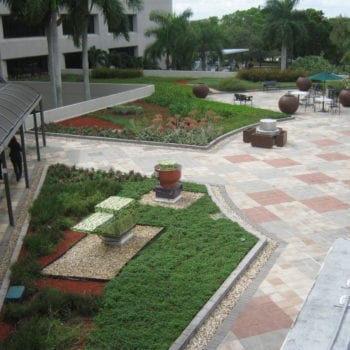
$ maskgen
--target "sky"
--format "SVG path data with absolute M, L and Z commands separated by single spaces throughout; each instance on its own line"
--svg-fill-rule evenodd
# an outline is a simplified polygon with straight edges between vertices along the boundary
M 264 7 L 266 1 L 262 0 L 244 0 L 246 1 L 232 0 L 173 0 L 173 10 L 177 15 L 189 8 L 191 9 L 193 13 L 192 20 L 207 18 L 212 16 L 216 16 L 220 18 L 224 15 L 232 13 L 238 10 L 246 10 L 252 7 Z M 312 8 L 323 11 L 324 15 L 329 18 L 336 17 L 340 15 L 350 17 L 350 0 L 300 0 L 297 9 L 303 9 Z

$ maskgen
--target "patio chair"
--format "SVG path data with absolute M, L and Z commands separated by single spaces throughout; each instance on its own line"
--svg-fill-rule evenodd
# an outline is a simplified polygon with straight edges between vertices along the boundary
M 340 104 L 339 99 L 336 95 L 332 100 L 332 102 L 328 104 L 327 105 L 329 109 L 329 111 L 333 114 L 338 113 L 340 116 Z
M 308 107 L 312 107 L 315 112 L 315 103 L 314 99 L 315 97 L 316 96 L 309 94 L 304 97 L 301 101 L 301 103 L 304 107 L 305 112 Z

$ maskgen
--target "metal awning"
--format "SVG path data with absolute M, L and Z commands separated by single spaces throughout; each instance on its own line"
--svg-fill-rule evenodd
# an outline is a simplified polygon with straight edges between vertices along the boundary
M 32 88 L 28 86 L 15 83 L 8 83 L 0 79 L 0 155 L 8 210 L 10 224 L 13 226 L 14 222 L 7 166 L 6 155 L 6 148 L 16 133 L 20 132 L 22 152 L 23 156 L 23 165 L 26 188 L 29 188 L 29 180 L 25 149 L 24 126 L 25 120 L 29 115 L 33 115 L 35 128 L 35 136 L 38 162 L 40 159 L 38 132 L 36 117 L 37 109 L 39 110 L 41 119 L 41 125 L 44 126 L 44 118 L 42 104 L 42 96 Z M 43 144 L 46 145 L 44 129 L 42 126 Z
M 249 49 L 243 48 L 234 48 L 230 49 L 222 49 L 222 54 L 226 55 L 227 54 L 232 54 L 245 52 L 249 51 Z
M 24 85 L 8 83 L 9 84 L 0 84 L 0 153 L 5 149 L 11 139 L 23 124 L 26 117 L 31 114 L 41 100 L 41 95 L 28 86 Z

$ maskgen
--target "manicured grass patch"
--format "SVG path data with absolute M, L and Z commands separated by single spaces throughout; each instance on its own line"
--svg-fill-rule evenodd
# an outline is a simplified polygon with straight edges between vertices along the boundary
M 97 328 L 90 336 L 90 349 L 101 348 L 140 349 L 168 349 L 173 341 L 177 338 L 200 309 L 228 276 L 256 242 L 256 238 L 246 232 L 236 224 L 227 219 L 214 220 L 209 216 L 219 211 L 207 194 L 190 207 L 180 210 L 162 207 L 141 206 L 138 223 L 166 227 L 165 231 L 160 237 L 126 265 L 119 275 L 107 285 L 103 306 L 95 320 Z

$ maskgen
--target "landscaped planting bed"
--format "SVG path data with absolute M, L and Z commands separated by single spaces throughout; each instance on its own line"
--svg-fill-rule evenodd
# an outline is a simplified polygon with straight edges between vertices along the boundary
M 196 314 L 254 245 L 257 239 L 229 219 L 212 216 L 220 211 L 208 195 L 204 186 L 184 182 L 184 191 L 204 194 L 200 197 L 196 195 L 193 203 L 182 208 L 145 203 L 156 183 L 156 179 L 144 177 L 132 172 L 128 174 L 112 171 L 107 172 L 83 169 L 70 168 L 63 165 L 50 166 L 41 191 L 31 210 L 31 234 L 25 240 L 25 253 L 12 270 L 11 284 L 25 284 L 26 295 L 23 301 L 16 304 L 6 304 L 2 313 L 1 321 L 17 325 L 13 333 L 0 347 L 8 349 L 18 349 L 20 345 L 27 344 L 26 349 L 53 348 L 75 349 L 82 342 L 90 349 L 168 349 Z M 162 232 L 133 257 L 106 285 L 103 296 L 75 296 L 56 289 L 41 289 L 38 282 L 47 280 L 40 272 L 39 259 L 54 252 L 54 246 L 60 243 L 65 232 L 95 211 L 95 206 L 107 198 L 116 196 L 132 198 L 139 202 L 137 224 L 163 228 Z M 93 319 L 93 327 L 85 327 L 86 319 Z M 29 328 L 30 323 L 37 331 L 32 334 Z
M 236 129 L 258 122 L 263 118 L 281 118 L 286 116 L 285 114 L 256 108 L 249 106 L 228 104 L 197 98 L 192 94 L 192 87 L 172 81 L 162 81 L 155 81 L 155 93 L 149 97 L 124 106 L 117 106 L 92 113 L 86 116 L 70 119 L 56 123 L 47 124 L 47 132 L 62 133 L 148 141 L 167 142 L 183 144 L 206 145 L 219 136 Z

